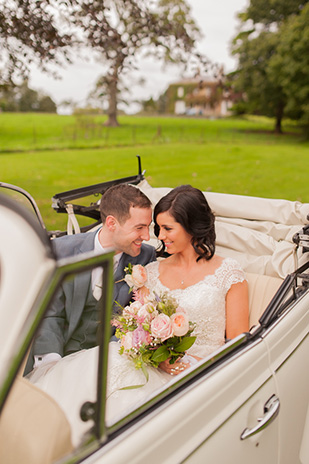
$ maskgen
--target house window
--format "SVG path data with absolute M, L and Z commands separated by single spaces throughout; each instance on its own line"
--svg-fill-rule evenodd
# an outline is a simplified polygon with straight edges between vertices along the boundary
M 184 88 L 182 87 L 178 87 L 177 92 L 177 94 L 178 98 L 182 98 L 184 95 Z

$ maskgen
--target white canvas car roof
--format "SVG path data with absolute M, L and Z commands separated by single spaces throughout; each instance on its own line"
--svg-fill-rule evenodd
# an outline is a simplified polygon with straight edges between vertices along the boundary
M 309 221 L 309 203 L 305 204 L 295 201 L 273 199 L 209 192 L 203 192 L 216 217 L 217 253 L 222 256 L 229 256 L 238 260 L 246 272 L 261 274 L 283 278 L 308 260 L 308 254 L 303 254 L 302 250 L 293 241 L 293 236 L 303 228 Z M 158 202 L 160 198 L 169 192 L 172 188 L 153 188 L 144 180 L 137 186 L 147 195 L 154 205 Z M 157 240 L 152 232 L 152 242 Z

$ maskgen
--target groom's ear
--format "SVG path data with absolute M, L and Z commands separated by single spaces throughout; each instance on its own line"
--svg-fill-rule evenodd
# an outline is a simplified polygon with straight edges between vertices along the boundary
M 114 231 L 116 227 L 118 221 L 117 220 L 114 216 L 110 215 L 109 214 L 106 218 L 105 223 L 109 231 Z

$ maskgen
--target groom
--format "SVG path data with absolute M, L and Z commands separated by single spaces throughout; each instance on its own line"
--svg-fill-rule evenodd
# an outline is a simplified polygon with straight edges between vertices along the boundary
M 129 263 L 145 265 L 150 262 L 155 260 L 155 250 L 151 245 L 143 244 L 143 240 L 149 240 L 149 228 L 152 218 L 151 202 L 140 190 L 132 185 L 124 184 L 119 184 L 108 189 L 102 196 L 100 204 L 100 211 L 102 226 L 98 231 L 61 237 L 52 241 L 57 258 L 63 258 L 91 251 L 102 252 L 107 248 L 115 249 L 114 264 L 114 300 L 124 307 L 131 298 L 128 286 L 124 281 L 119 282 L 125 275 L 124 269 Z M 97 302 L 101 295 L 102 270 L 98 268 L 90 272 L 77 275 L 74 279 L 63 283 L 61 290 L 57 295 L 44 319 L 39 332 L 34 341 L 27 363 L 25 374 L 43 363 L 56 361 L 71 353 L 97 345 L 96 337 L 97 321 Z

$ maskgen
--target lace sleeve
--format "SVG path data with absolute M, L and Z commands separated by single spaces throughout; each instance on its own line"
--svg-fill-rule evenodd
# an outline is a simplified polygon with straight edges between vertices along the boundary
M 223 263 L 223 265 L 219 268 L 219 272 L 217 276 L 219 285 L 221 288 L 225 288 L 227 292 L 231 287 L 234 284 L 242 282 L 245 280 L 245 275 L 239 263 L 235 260 L 231 258 L 226 258 Z

